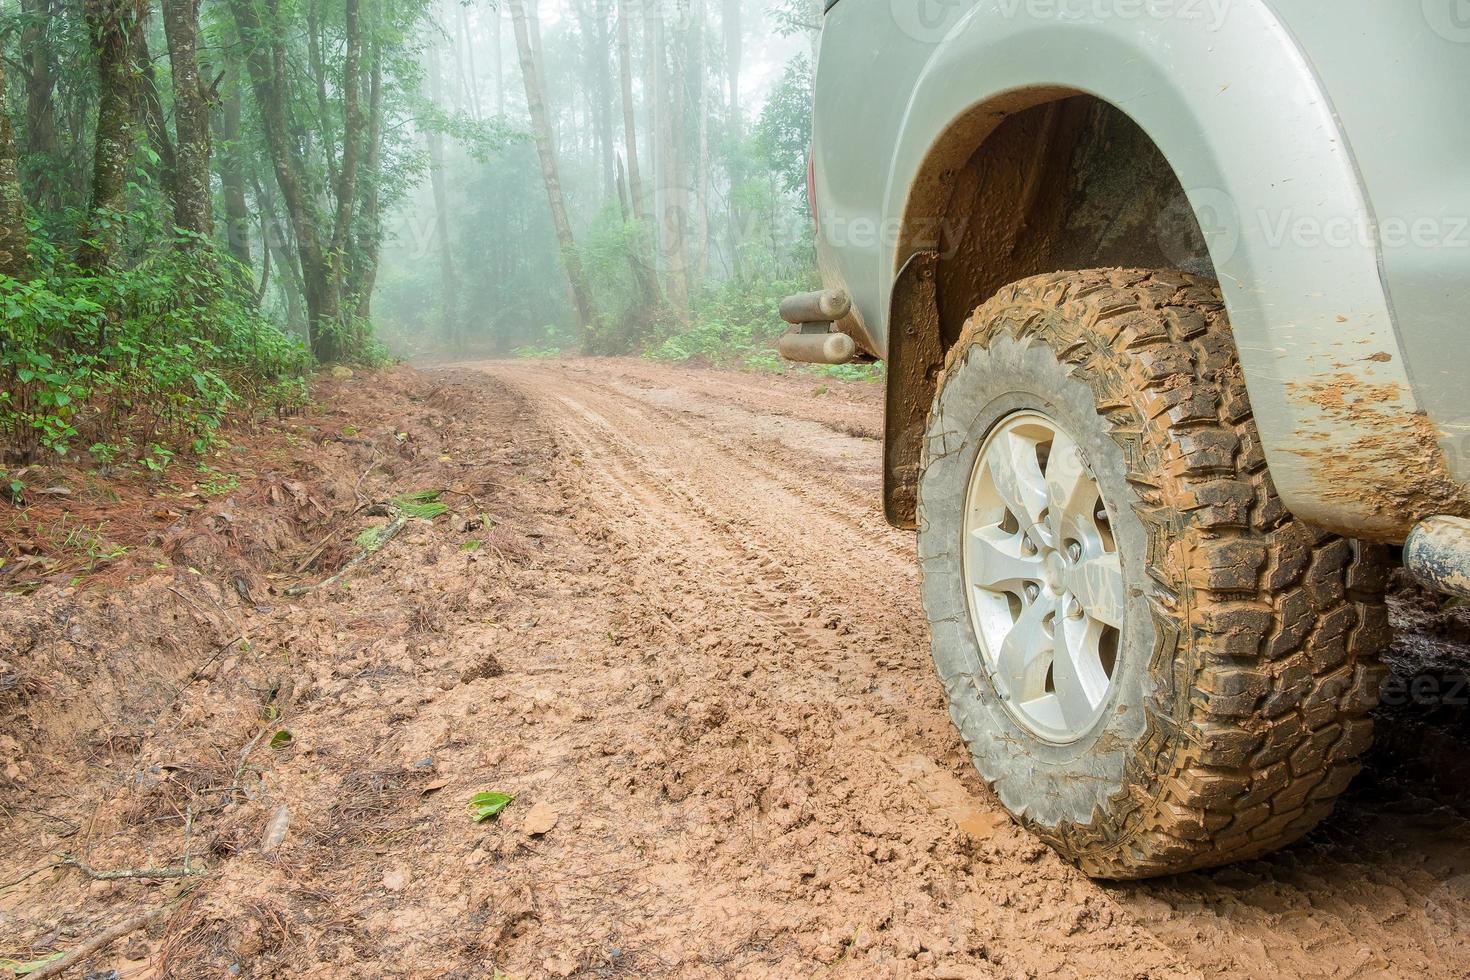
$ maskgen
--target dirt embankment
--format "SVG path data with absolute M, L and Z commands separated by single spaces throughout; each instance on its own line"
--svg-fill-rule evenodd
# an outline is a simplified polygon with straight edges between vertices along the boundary
M 344 382 L 326 412 L 259 435 L 237 492 L 190 503 L 123 562 L 109 590 L 55 588 L 0 601 L 0 799 L 7 809 L 0 865 L 0 957 L 37 957 L 77 947 L 109 926 L 158 908 L 163 914 L 86 962 L 124 977 L 403 976 L 953 977 L 1466 976 L 1470 958 L 1459 938 L 1470 915 L 1470 793 L 1463 789 L 1466 710 L 1450 697 L 1467 636 L 1422 598 L 1400 604 L 1404 662 L 1441 680 L 1435 710 L 1423 710 L 1427 686 L 1385 714 L 1383 747 L 1335 817 L 1302 847 L 1233 869 L 1126 887 L 1091 884 L 1011 825 L 974 776 L 950 727 L 928 658 L 911 537 L 884 526 L 879 497 L 880 388 L 601 362 L 478 364 Z M 184 868 L 208 872 L 183 878 L 100 880 L 75 867 L 49 867 L 60 853 L 98 870 Z M 403 520 L 403 494 L 441 488 L 450 511 L 432 520 Z M 333 585 L 292 597 L 291 587 L 325 580 L 401 520 L 401 530 Z M 482 790 L 516 795 L 498 819 L 475 825 L 465 805 Z

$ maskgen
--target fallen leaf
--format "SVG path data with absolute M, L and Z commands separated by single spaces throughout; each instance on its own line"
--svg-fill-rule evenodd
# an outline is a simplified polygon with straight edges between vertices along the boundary
M 493 791 L 476 794 L 470 802 L 472 820 L 477 823 L 497 817 L 514 799 L 513 795 Z

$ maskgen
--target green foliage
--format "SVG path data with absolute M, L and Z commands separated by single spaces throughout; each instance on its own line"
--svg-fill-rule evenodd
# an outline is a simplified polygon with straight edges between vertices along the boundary
M 471 817 L 475 823 L 480 823 L 497 817 L 514 799 L 514 795 L 491 791 L 479 793 L 472 797 L 470 804 Z
M 757 156 L 767 169 L 779 175 L 781 187 L 790 194 L 804 193 L 807 176 L 807 161 L 812 139 L 812 95 L 813 77 L 810 61 L 804 55 L 794 58 L 784 69 L 782 77 L 762 111 L 756 126 L 753 141 Z
M 25 460 L 67 455 L 76 445 L 95 446 L 102 465 L 127 457 L 159 471 L 177 454 L 201 454 L 214 447 L 220 426 L 232 411 L 259 406 L 277 410 L 304 397 L 304 374 L 312 363 L 303 346 L 260 316 L 230 260 L 183 248 L 162 247 L 132 267 L 95 275 L 75 267 L 60 251 L 37 241 L 35 273 L 25 281 L 0 277 L 0 440 L 10 454 Z
M 697 299 L 690 329 L 667 332 L 646 354 L 652 359 L 677 362 L 694 361 L 714 366 L 777 370 L 782 363 L 774 349 L 775 340 L 787 329 L 776 314 L 780 300 L 786 296 L 816 288 L 814 271 L 798 277 L 781 279 L 760 277 L 744 281 L 729 280 L 707 291 Z
M 443 492 L 438 490 L 422 490 L 401 495 L 392 501 L 394 507 L 405 516 L 418 519 L 432 520 L 450 511 L 448 506 L 438 501 Z

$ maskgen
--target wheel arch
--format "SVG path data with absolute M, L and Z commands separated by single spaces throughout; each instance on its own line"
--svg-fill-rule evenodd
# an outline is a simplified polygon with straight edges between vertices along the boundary
M 933 292 L 941 358 L 968 313 L 1000 285 L 1036 273 L 1114 265 L 1174 267 L 1212 275 L 1221 282 L 1273 476 L 1289 509 L 1307 521 L 1361 537 L 1400 541 L 1415 515 L 1444 510 L 1447 500 L 1421 500 L 1405 476 L 1407 458 L 1422 459 L 1424 425 L 1406 371 L 1374 240 L 1359 239 L 1333 247 L 1303 247 L 1290 236 L 1295 227 L 1324 228 L 1343 221 L 1376 227 L 1355 162 L 1324 90 L 1287 28 L 1261 0 L 1233 4 L 1216 31 L 1196 24 L 1112 21 L 1044 25 L 1004 14 L 1001 3 L 979 3 L 934 44 L 908 99 L 890 166 L 884 210 L 898 229 L 877 270 L 887 358 L 901 365 L 916 286 Z M 1075 152 L 1091 135 L 1129 133 L 1151 157 L 1141 173 L 1125 174 L 1126 154 L 1095 154 L 1091 178 L 1109 182 L 1113 199 L 1125 204 L 1132 230 L 1126 235 L 1086 240 L 1099 225 L 1076 222 L 1075 183 L 1044 179 L 1049 174 L 1070 174 Z M 903 271 L 925 254 L 934 255 L 931 284 L 906 283 Z M 891 399 L 913 408 L 933 397 L 911 385 Z M 1355 390 L 1372 392 L 1371 404 L 1344 411 Z M 904 445 L 889 454 L 907 455 L 915 449 L 890 409 Z M 1353 459 L 1351 474 L 1333 469 L 1341 459 Z M 902 370 L 898 374 L 919 379 L 934 372 Z

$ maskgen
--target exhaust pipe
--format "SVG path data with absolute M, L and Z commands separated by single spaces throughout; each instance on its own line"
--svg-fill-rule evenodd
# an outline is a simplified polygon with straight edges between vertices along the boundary
M 1404 566 L 1413 577 L 1427 587 L 1441 593 L 1462 598 L 1470 598 L 1470 521 L 1452 516 L 1440 516 L 1427 519 L 1417 525 L 1411 533 L 1404 547 Z
M 780 338 L 778 342 L 778 351 L 785 360 L 801 363 L 831 365 L 849 364 L 856 358 L 857 350 L 854 340 L 846 334 L 833 332 L 829 323 L 805 323 Z
M 851 310 L 850 300 L 844 290 L 825 290 L 787 297 L 779 306 L 779 315 L 785 322 L 796 325 L 819 323 L 829 324 L 846 317 Z

